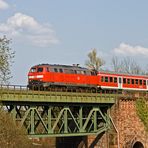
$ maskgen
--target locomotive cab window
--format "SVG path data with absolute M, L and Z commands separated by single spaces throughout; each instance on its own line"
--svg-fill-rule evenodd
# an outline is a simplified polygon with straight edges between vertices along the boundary
M 30 72 L 36 72 L 36 68 L 31 68 Z
M 41 67 L 40 66 L 37 70 L 37 72 L 43 72 L 43 68 Z

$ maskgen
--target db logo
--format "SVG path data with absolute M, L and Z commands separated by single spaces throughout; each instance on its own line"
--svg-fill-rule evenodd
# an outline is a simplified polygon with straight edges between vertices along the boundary
M 80 80 L 80 77 L 77 77 L 77 80 Z

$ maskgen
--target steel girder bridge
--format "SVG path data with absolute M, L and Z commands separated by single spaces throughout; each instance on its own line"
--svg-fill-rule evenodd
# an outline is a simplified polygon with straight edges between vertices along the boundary
M 25 87 L 19 86 L 0 86 L 0 98 L 1 108 L 11 113 L 14 120 L 18 125 L 25 128 L 29 136 L 34 137 L 55 137 L 78 136 L 83 136 L 95 134 L 99 134 L 106 131 L 110 129 L 111 124 L 109 115 L 109 111 L 111 107 L 115 102 L 116 96 L 111 94 L 87 93 L 65 92 L 37 91 L 33 91 L 29 90 Z

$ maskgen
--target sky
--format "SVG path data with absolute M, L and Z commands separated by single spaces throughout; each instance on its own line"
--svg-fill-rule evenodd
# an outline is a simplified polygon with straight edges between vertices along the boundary
M 148 1 L 146 0 L 98 0 L 43 0 L 0 0 L 0 37 L 6 36 L 12 40 L 11 47 L 16 53 L 15 55 L 14 62 L 11 68 L 13 78 L 11 80 L 11 84 L 23 85 L 27 85 L 27 74 L 31 66 L 44 63 L 55 64 L 67 64 L 65 65 L 79 64 L 84 67 L 86 62 L 88 53 L 93 49 L 97 49 L 98 56 L 105 60 L 107 69 L 111 69 L 111 60 L 114 55 L 120 58 L 126 57 L 130 57 L 133 59 L 144 68 L 148 65 L 147 61 L 148 57 Z

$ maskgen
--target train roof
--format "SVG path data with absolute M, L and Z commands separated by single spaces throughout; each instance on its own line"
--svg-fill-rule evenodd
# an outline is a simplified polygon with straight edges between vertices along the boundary
M 143 77 L 148 78 L 148 75 L 137 74 L 133 74 L 120 72 L 110 71 L 106 71 L 102 70 L 97 73 L 99 74 L 104 74 L 117 75 L 122 76 L 120 75 L 128 76 L 132 76 Z
M 79 64 L 68 65 L 56 64 L 39 64 L 32 67 L 41 66 L 49 66 L 57 68 L 68 68 L 73 69 L 86 70 L 90 71 L 92 70 L 84 67 L 80 67 Z M 120 75 L 131 76 L 136 76 L 148 78 L 148 75 L 136 74 L 132 74 L 119 72 L 111 71 L 100 70 L 98 73 L 99 74 L 104 74 L 117 75 L 122 76 Z
M 84 67 L 80 67 L 79 64 L 68 65 L 56 64 L 39 64 L 32 67 L 41 66 L 48 66 L 58 68 L 68 68 L 77 69 L 86 70 L 90 70 Z

